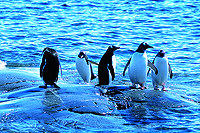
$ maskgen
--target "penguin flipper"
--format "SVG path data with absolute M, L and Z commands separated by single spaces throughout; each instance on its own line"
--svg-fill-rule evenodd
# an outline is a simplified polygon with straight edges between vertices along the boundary
M 150 72 L 150 67 L 147 73 L 147 77 L 148 76 Z M 157 57 L 155 57 L 152 63 L 153 64 L 154 64 L 155 58 Z M 149 61 L 149 60 L 148 59 L 148 61 Z
M 168 69 L 170 76 L 171 80 L 173 76 L 173 75 L 171 67 L 169 63 L 168 64 Z
M 157 75 L 158 74 L 158 70 L 157 69 L 154 65 L 155 64 L 151 63 L 148 59 L 148 66 L 152 69 L 153 69 L 155 74 Z
M 130 63 L 131 59 L 132 58 L 130 58 L 125 67 L 123 72 L 123 76 L 125 76 L 125 72 Z
M 89 61 L 90 63 L 98 66 L 99 64 L 93 61 L 87 59 L 88 63 Z
M 86 57 L 87 58 L 85 58 L 88 65 L 90 65 L 89 68 L 90 66 L 91 74 L 91 80 L 95 79 L 97 77 L 93 72 L 91 63 L 92 64 L 94 64 L 98 66 L 99 64 L 90 60 Z
M 42 62 L 40 66 L 40 76 L 42 79 L 43 75 L 43 70 L 45 63 L 45 58 L 43 56 L 42 61 Z
M 150 72 L 150 68 L 149 68 L 147 73 L 147 77 L 148 76 Z
M 95 79 L 97 76 L 93 73 L 92 66 L 90 63 L 91 76 L 91 80 Z
M 62 78 L 62 68 L 60 63 L 59 61 L 59 65 L 61 76 Z

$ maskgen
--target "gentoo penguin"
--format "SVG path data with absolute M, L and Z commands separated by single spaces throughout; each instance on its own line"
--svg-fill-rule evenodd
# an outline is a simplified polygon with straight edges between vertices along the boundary
M 148 45 L 148 44 L 143 42 L 143 43 L 140 44 L 138 48 L 133 54 L 131 58 L 129 60 L 125 67 L 123 74 L 124 77 L 125 73 L 125 72 L 128 66 L 129 66 L 128 71 L 129 77 L 133 85 L 133 88 L 136 88 L 136 84 L 139 84 L 141 89 L 143 89 L 145 88 L 145 84 L 147 77 L 147 66 L 148 66 L 154 70 L 155 74 L 159 73 L 158 72 L 157 68 L 147 59 L 146 49 L 150 48 L 154 48 L 153 47 Z
M 110 45 L 105 53 L 102 57 L 98 66 L 98 72 L 99 84 L 97 85 L 109 85 L 110 82 L 114 80 L 115 76 L 115 75 L 116 59 L 114 53 L 114 51 L 120 48 L 121 47 L 116 47 L 112 45 L 111 47 Z
M 88 58 L 85 52 L 81 50 L 76 60 L 76 67 L 78 71 L 78 72 L 84 81 L 85 82 L 90 83 L 90 81 L 96 78 L 96 75 L 93 73 L 91 63 L 93 63 L 93 64 L 95 63 L 89 60 L 88 59 Z M 98 65 L 97 62 L 96 65 Z
M 40 67 L 40 76 L 43 80 L 45 84 L 44 86 L 40 86 L 40 88 L 47 88 L 47 85 L 50 85 L 56 88 L 60 88 L 60 87 L 56 85 L 56 83 L 58 79 L 59 67 L 61 70 L 61 67 L 58 56 L 57 52 L 53 49 L 46 47 L 45 49 L 44 47 L 42 61 Z M 62 74 L 62 71 L 61 72 Z
M 153 61 L 153 63 L 158 70 L 159 72 L 156 76 L 152 71 L 152 82 L 155 90 L 158 90 L 158 86 L 162 86 L 162 90 L 165 91 L 165 85 L 167 81 L 168 77 L 168 71 L 171 79 L 173 75 L 172 70 L 168 61 L 168 59 L 166 55 L 164 50 L 160 50 L 157 54 Z

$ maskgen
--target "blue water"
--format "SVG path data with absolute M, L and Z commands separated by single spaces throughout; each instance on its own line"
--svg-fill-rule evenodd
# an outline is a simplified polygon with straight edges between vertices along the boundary
M 116 78 L 112 85 L 131 85 L 128 76 L 123 77 L 122 73 L 126 63 L 132 54 L 132 50 L 136 50 L 138 46 L 141 42 L 146 42 L 155 48 L 147 50 L 148 58 L 152 61 L 157 52 L 161 49 L 165 50 L 169 59 L 174 75 L 173 79 L 169 79 L 167 86 L 171 93 L 177 94 L 189 101 L 193 101 L 195 105 L 184 108 L 179 110 L 173 109 L 158 113 L 166 119 L 162 119 L 153 117 L 153 112 L 149 114 L 149 122 L 142 119 L 138 122 L 133 116 L 126 116 L 130 110 L 125 110 L 124 115 L 129 123 L 125 126 L 129 132 L 130 128 L 137 129 L 141 129 L 145 131 L 175 131 L 195 132 L 200 131 L 200 126 L 199 122 L 200 116 L 199 112 L 200 92 L 200 57 L 199 59 L 200 52 L 200 2 L 197 0 L 120 0 L 122 1 L 112 0 L 97 1 L 93 0 L 76 0 L 72 1 L 56 0 L 52 1 L 44 0 L 7 0 L 0 2 L 0 20 L 1 24 L 0 29 L 0 60 L 5 61 L 8 67 L 29 67 L 38 68 L 41 60 L 42 50 L 47 46 L 53 48 L 58 52 L 63 71 L 63 80 L 73 84 L 84 84 L 76 70 L 75 63 L 76 57 L 80 50 L 85 50 L 91 60 L 98 62 L 106 50 L 109 45 L 114 45 L 122 47 L 115 54 L 117 59 Z M 151 80 L 149 76 L 146 86 L 152 90 Z M 94 71 L 97 75 L 97 67 L 94 65 Z M 163 126 L 157 127 L 157 123 L 162 123 Z M 91 84 L 96 84 L 98 80 L 94 80 Z M 134 112 L 133 115 L 141 115 Z M 61 6 L 65 4 L 68 6 Z

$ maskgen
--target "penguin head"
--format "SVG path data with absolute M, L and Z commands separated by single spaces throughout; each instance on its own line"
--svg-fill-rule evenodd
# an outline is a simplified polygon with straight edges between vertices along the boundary
M 120 49 L 120 47 L 117 47 L 113 45 L 112 45 L 108 47 L 114 51 L 118 49 Z
M 147 50 L 146 49 L 150 48 L 154 48 L 153 47 L 144 42 L 142 43 L 141 43 L 136 51 L 136 52 L 143 53 Z
M 113 45 L 109 46 L 106 52 L 107 53 L 111 55 L 115 54 L 114 53 L 115 50 L 116 52 L 116 50 L 121 48 L 119 47 L 117 47 Z
M 57 50 L 52 49 L 48 47 L 46 47 L 45 49 L 44 47 L 43 53 L 43 57 L 45 54 L 46 57 L 50 57 L 51 59 L 52 55 L 54 57 L 58 57 L 58 55 L 56 51 Z
M 83 51 L 81 50 L 78 56 L 78 57 L 82 59 L 86 57 L 86 55 L 85 51 Z
M 157 55 L 159 57 L 165 57 L 165 51 L 164 50 L 160 50 Z

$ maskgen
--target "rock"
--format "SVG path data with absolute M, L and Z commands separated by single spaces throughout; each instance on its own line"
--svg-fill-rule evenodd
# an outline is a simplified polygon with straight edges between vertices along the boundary
M 41 82 L 41 80 L 38 75 L 27 73 L 28 72 L 12 69 L 14 70 L 8 69 L 2 69 L 4 70 L 0 70 L 0 91 L 10 91 L 16 89 L 20 89 L 36 86 Z
M 87 128 L 91 127 L 95 128 L 102 127 L 102 128 L 107 127 L 115 129 L 123 129 L 122 125 L 126 122 L 120 117 L 111 117 L 116 114 L 115 104 L 109 101 L 109 99 L 105 97 L 100 95 L 98 90 L 94 86 L 88 85 L 84 85 L 82 86 L 78 85 L 62 84 L 60 89 L 52 88 L 43 89 L 43 88 L 34 87 L 18 90 L 16 90 L 0 95 L 1 102 L 0 103 L 0 112 L 1 120 L 5 123 L 10 123 L 9 126 L 13 123 L 23 124 L 21 120 L 26 121 L 26 123 L 34 123 L 46 129 L 56 130 L 58 125 L 61 125 L 73 128 Z M 1 129 L 5 128 L 9 128 L 8 126 L 4 127 L 0 126 Z M 121 125 L 117 125 L 117 123 L 121 123 Z M 26 126 L 31 126 L 29 125 L 23 125 L 27 128 Z
M 61 89 L 57 89 L 51 88 L 44 89 L 36 87 L 28 88 L 6 93 L 1 95 L 1 99 L 4 99 L 0 102 L 5 102 L 3 103 L 9 102 L 5 105 L 9 105 L 10 100 L 18 103 L 16 104 L 20 104 L 20 108 L 27 109 L 37 108 L 41 109 L 46 108 L 53 108 L 59 111 L 60 110 L 66 110 L 74 112 L 83 114 L 84 113 L 90 113 L 94 114 L 103 115 L 112 114 L 113 110 L 115 109 L 115 105 L 111 102 L 109 102 L 109 99 L 98 94 L 98 90 L 95 89 L 94 86 L 85 86 L 69 85 L 65 84 L 66 87 L 61 87 Z M 31 104 L 35 103 L 34 104 L 34 106 L 28 106 L 31 105 L 27 103 L 28 99 L 32 99 L 32 100 Z M 59 109 L 56 109 L 55 106 L 59 107 Z M 8 107 L 12 107 L 13 105 L 12 106 L 8 106 Z M 34 102 L 36 98 L 36 102 Z M 25 112 L 28 113 L 30 112 Z
M 65 7 L 71 7 L 69 5 L 65 4 L 61 5 Z
M 112 86 L 111 89 L 115 91 L 113 92 L 119 91 L 123 93 L 121 95 L 120 93 L 110 96 L 112 97 L 108 96 L 108 97 L 117 104 L 117 108 L 120 109 L 126 109 L 130 107 L 133 107 L 139 104 L 141 104 L 141 106 L 149 106 L 146 108 L 152 108 L 156 109 L 165 108 L 171 108 L 180 107 L 189 106 L 191 103 L 182 97 L 176 94 L 173 94 L 169 92 L 167 92 L 156 90 L 147 89 L 143 90 L 137 89 L 129 89 L 129 87 L 127 86 L 116 86 L 113 88 Z M 110 90 L 110 88 L 107 89 Z M 124 91 L 121 91 L 122 90 Z
M 107 86 L 102 88 L 107 90 L 105 94 L 101 93 L 101 87 L 96 87 L 92 85 L 82 85 L 68 84 L 63 82 L 59 83 L 60 89 L 56 88 L 39 88 L 41 81 L 38 75 L 34 75 L 23 71 L 13 70 L 0 70 L 0 86 L 2 91 L 8 91 L 0 95 L 0 119 L 3 124 L 0 125 L 0 129 L 9 131 L 14 127 L 21 127 L 14 130 L 19 132 L 28 128 L 37 130 L 36 132 L 57 132 L 66 131 L 66 129 L 82 129 L 86 132 L 89 128 L 93 131 L 109 131 L 123 131 L 126 127 L 123 125 L 130 124 L 144 123 L 147 124 L 152 123 L 158 120 L 165 120 L 170 119 L 165 112 L 169 112 L 170 107 L 174 112 L 174 108 L 180 109 L 180 108 L 189 106 L 196 103 L 191 103 L 179 95 L 168 92 L 166 92 L 148 89 L 144 90 L 135 90 L 131 89 L 127 86 L 122 85 L 114 86 Z M 31 127 L 34 123 L 37 127 Z M 132 130 L 131 126 L 129 131 Z

